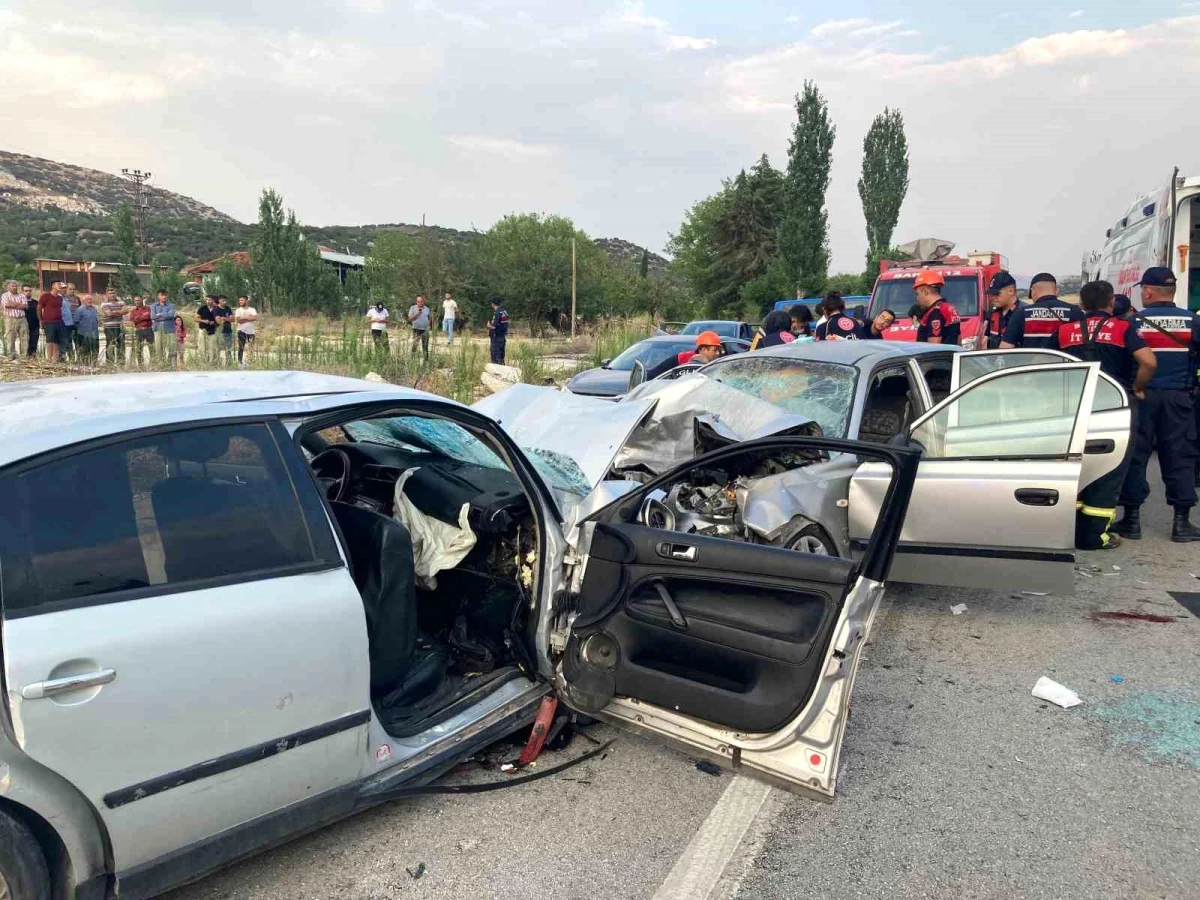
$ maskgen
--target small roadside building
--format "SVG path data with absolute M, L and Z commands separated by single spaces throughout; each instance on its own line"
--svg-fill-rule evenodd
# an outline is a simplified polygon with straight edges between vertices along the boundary
M 120 263 L 39 258 L 34 261 L 39 290 L 46 291 L 56 281 L 73 284 L 80 293 L 104 293 L 110 282 L 115 283 L 120 267 Z M 138 265 L 135 269 L 137 275 L 148 290 L 154 270 L 164 274 L 170 271 L 170 267 L 164 266 Z

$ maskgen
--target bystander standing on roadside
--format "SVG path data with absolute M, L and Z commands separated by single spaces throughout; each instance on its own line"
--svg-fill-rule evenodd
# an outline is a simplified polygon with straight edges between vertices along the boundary
M 26 316 L 29 299 L 20 289 L 17 281 L 11 280 L 6 283 L 4 293 L 0 295 L 0 305 L 3 315 L 5 351 L 14 360 L 25 354 L 29 342 L 28 327 Z
M 218 305 L 215 311 L 217 322 L 219 326 L 219 343 L 225 364 L 231 366 L 233 362 L 233 328 L 232 324 L 234 313 L 228 304 L 228 297 L 221 294 L 218 298 Z
M 76 310 L 75 317 L 76 338 L 78 342 L 77 351 L 79 361 L 91 366 L 96 364 L 99 354 L 99 314 L 95 307 L 92 295 L 86 294 L 81 297 L 81 306 Z
M 114 288 L 109 287 L 106 291 L 100 307 L 100 319 L 104 332 L 106 361 L 115 365 L 122 365 L 125 360 L 125 353 L 123 324 L 126 313 L 126 306 L 123 299 L 119 298 Z
M 446 292 L 444 296 L 442 315 L 442 327 L 447 339 L 447 346 L 453 346 L 454 333 L 457 318 L 458 306 L 450 292 Z
M 378 301 L 374 306 L 368 309 L 366 317 L 370 323 L 370 330 L 373 342 L 377 345 L 381 344 L 385 350 L 388 345 L 388 322 L 390 313 L 382 301 Z
M 423 295 L 418 294 L 408 312 L 407 319 L 412 329 L 411 342 L 411 354 L 415 355 L 419 345 L 423 351 L 424 360 L 429 360 L 429 328 L 431 324 L 431 312 L 427 306 Z
M 75 285 L 68 283 L 66 286 L 66 293 L 64 299 L 70 309 L 72 322 L 70 347 L 73 353 L 79 352 L 78 327 L 78 319 L 77 312 L 82 304 L 82 296 L 77 293 L 77 289 Z
M 27 302 L 26 313 L 27 330 L 29 334 L 26 355 L 31 357 L 36 355 L 40 336 L 40 322 L 37 311 L 37 304 L 34 299 L 35 291 L 31 285 L 22 285 L 21 291 Z
M 812 311 L 807 306 L 801 305 L 795 305 L 788 310 L 791 321 L 791 333 L 799 340 L 805 339 L 814 340 L 814 331 Z M 755 338 L 760 342 L 763 332 L 758 328 Z
M 172 358 L 178 368 L 186 368 L 186 348 L 187 328 L 182 316 L 177 314 L 173 320 L 173 333 L 175 350 L 172 354 Z
M 234 319 L 237 325 L 237 339 L 238 345 L 237 354 L 239 367 L 245 367 L 245 356 L 252 354 L 256 333 L 256 323 L 258 316 L 256 309 L 249 305 L 247 295 L 238 297 L 238 306 L 234 311 Z
M 216 353 L 216 340 L 214 336 L 217 330 L 217 321 L 216 310 L 217 298 L 213 295 L 208 295 L 200 303 L 196 311 L 197 328 L 196 330 L 199 355 L 203 363 L 208 363 L 211 354 Z
M 53 282 L 49 291 L 44 292 L 38 299 L 38 317 L 41 322 L 46 344 L 47 359 L 53 362 L 59 361 L 63 318 L 62 311 L 61 282 Z
M 166 290 L 159 290 L 156 295 L 156 299 L 150 310 L 155 336 L 155 351 L 158 356 L 169 355 L 173 360 L 178 350 L 175 334 L 175 322 L 177 315 L 175 306 L 169 299 Z
M 59 358 L 65 361 L 71 358 L 73 354 L 75 339 L 74 314 L 78 304 L 78 297 L 74 296 L 75 287 L 69 283 L 64 283 L 59 295 L 61 302 L 62 326 L 59 349 Z M 71 299 L 75 299 L 72 305 Z
M 506 355 L 506 343 L 509 324 L 509 316 L 503 308 L 503 299 L 498 296 L 492 296 L 491 303 L 493 312 L 488 324 L 488 330 L 490 341 L 490 362 L 498 364 L 504 364 Z
M 143 348 L 144 346 L 151 361 L 153 357 L 154 339 L 153 323 L 150 308 L 144 302 L 141 296 L 135 296 L 133 308 L 129 312 L 129 317 L 134 330 L 133 353 L 133 362 L 140 368 L 143 360 Z

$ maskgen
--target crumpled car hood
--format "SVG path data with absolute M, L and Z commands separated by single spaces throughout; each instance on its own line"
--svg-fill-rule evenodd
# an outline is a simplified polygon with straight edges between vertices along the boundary
M 564 455 L 575 461 L 593 488 L 612 472 L 643 480 L 663 473 L 711 449 L 730 443 L 780 434 L 820 434 L 815 422 L 702 376 L 691 376 L 674 381 L 651 381 L 617 402 L 577 395 L 557 388 L 519 384 L 474 403 L 473 408 L 497 421 L 519 446 Z
M 593 489 L 608 473 L 616 456 L 632 432 L 655 403 L 651 399 L 618 404 L 610 400 L 580 395 L 552 387 L 518 384 L 478 401 L 471 407 L 497 421 L 520 447 L 566 456 L 574 461 Z

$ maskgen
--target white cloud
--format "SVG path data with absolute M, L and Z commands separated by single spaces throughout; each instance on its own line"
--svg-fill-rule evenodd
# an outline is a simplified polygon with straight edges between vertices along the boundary
M 482 154 L 502 157 L 511 161 L 524 161 L 542 159 L 556 155 L 558 151 L 554 147 L 523 142 L 497 135 L 479 134 L 447 136 L 447 142 L 469 155 L 477 155 Z
M 714 39 L 669 33 L 670 26 L 666 21 L 646 14 L 644 4 L 640 2 L 626 2 L 622 8 L 619 18 L 620 25 L 640 29 L 644 29 L 655 35 L 659 46 L 667 51 L 690 50 L 700 50 L 715 46 L 718 42 Z
M 811 29 L 810 36 L 817 38 L 822 38 L 840 35 L 850 32 L 856 29 L 873 25 L 873 20 L 866 18 L 848 18 L 850 19 L 831 20 L 818 24 Z
M 798 24 L 802 21 L 802 17 L 798 15 L 789 15 L 785 21 L 789 24 Z
M 1068 18 L 1073 19 L 1079 18 L 1084 15 L 1084 9 L 1078 9 L 1073 11 L 1068 14 Z
M 681 50 L 685 49 L 696 50 L 708 48 L 716 45 L 716 40 L 709 38 L 701 38 L 679 35 L 667 35 L 663 38 L 666 49 L 671 50 Z

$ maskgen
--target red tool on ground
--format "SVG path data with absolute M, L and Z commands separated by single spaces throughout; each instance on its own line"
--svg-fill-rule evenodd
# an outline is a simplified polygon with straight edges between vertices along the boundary
M 547 696 L 542 701 L 529 738 L 513 769 L 509 772 L 518 771 L 533 762 L 541 752 L 549 734 L 554 718 L 558 703 L 557 697 Z

